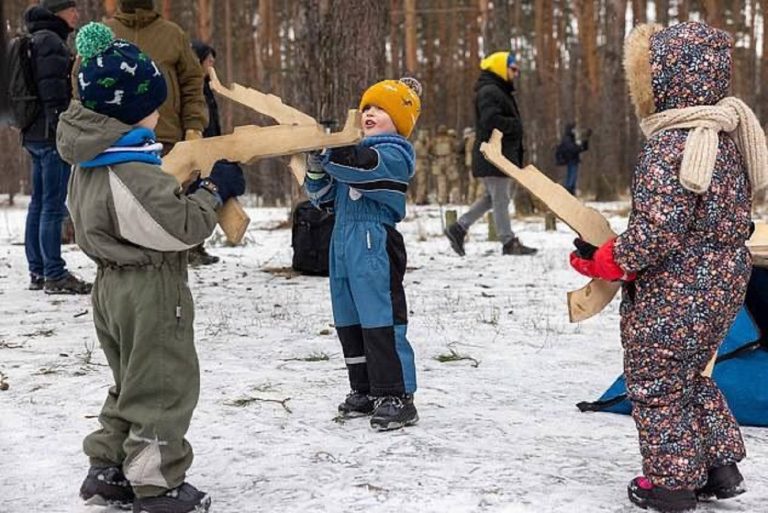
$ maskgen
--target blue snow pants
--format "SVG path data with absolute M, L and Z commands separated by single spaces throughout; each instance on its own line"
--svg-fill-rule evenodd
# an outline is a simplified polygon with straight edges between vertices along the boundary
M 412 394 L 416 389 L 416 376 L 413 350 L 407 339 L 407 309 L 403 283 L 407 258 L 402 236 L 394 227 L 373 216 L 354 219 L 337 215 L 330 252 L 330 286 L 334 320 L 343 351 L 352 390 L 378 396 Z

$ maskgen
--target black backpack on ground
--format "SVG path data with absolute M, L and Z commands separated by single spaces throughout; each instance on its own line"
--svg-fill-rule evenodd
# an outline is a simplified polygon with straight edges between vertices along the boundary
M 295 207 L 292 218 L 292 241 L 293 253 L 292 268 L 299 273 L 310 275 L 329 276 L 329 252 L 332 232 L 334 224 L 334 214 L 330 213 L 323 209 L 319 209 L 312 205 L 310 201 L 305 201 L 300 203 Z
M 22 34 L 9 41 L 7 50 L 6 61 L 8 74 L 7 93 L 7 103 L 10 108 L 12 126 L 24 130 L 34 122 L 40 112 L 40 105 L 34 76 L 32 48 L 33 35 L 29 34 Z

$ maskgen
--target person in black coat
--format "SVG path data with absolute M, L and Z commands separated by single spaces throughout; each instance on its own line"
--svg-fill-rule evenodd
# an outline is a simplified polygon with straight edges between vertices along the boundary
M 591 134 L 591 129 L 587 130 L 585 139 L 581 142 L 577 142 L 575 134 L 575 123 L 569 122 L 565 127 L 563 137 L 556 150 L 556 157 L 557 165 L 565 165 L 567 170 L 564 186 L 569 193 L 575 196 L 578 173 L 578 167 L 580 163 L 580 154 L 588 149 L 588 139 Z
M 66 198 L 70 167 L 61 158 L 56 147 L 56 132 L 59 116 L 68 108 L 72 93 L 70 77 L 73 60 L 72 54 L 66 43 L 67 38 L 77 25 L 79 17 L 75 2 L 71 0 L 43 0 L 40 5 L 31 6 L 23 13 L 27 31 L 31 34 L 32 68 L 40 107 L 38 117 L 22 131 L 22 144 L 30 155 L 32 163 L 32 193 L 27 215 L 25 233 L 25 247 L 31 280 L 29 288 L 33 290 L 42 290 L 50 294 L 90 294 L 90 285 L 71 274 L 61 256 L 62 223 L 67 213 Z
M 219 110 L 217 102 L 213 92 L 210 86 L 210 81 L 209 70 L 214 66 L 216 58 L 216 52 L 214 48 L 198 40 L 192 40 L 192 46 L 203 68 L 205 76 L 203 90 L 209 114 L 209 121 L 207 126 L 203 132 L 203 137 L 212 137 L 222 135 L 219 117 Z
M 512 231 L 508 211 L 511 193 L 512 179 L 502 173 L 480 153 L 480 145 L 489 139 L 494 129 L 498 129 L 503 133 L 502 142 L 502 154 L 518 166 L 522 165 L 524 155 L 523 144 L 523 127 L 518 107 L 514 95 L 514 86 L 513 81 L 519 72 L 518 62 L 514 54 L 507 52 L 496 52 L 481 61 L 481 73 L 475 88 L 476 139 L 473 148 L 473 175 L 481 180 L 485 186 L 485 192 L 457 222 L 447 227 L 444 232 L 451 244 L 452 249 L 461 256 L 465 256 L 464 241 L 468 228 L 492 208 L 498 237 L 502 244 L 502 255 L 528 255 L 536 253 L 536 249 L 524 246 Z

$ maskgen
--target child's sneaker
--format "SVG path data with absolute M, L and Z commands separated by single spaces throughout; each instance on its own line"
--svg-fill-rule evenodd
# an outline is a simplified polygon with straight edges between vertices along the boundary
M 80 497 L 84 500 L 87 505 L 110 506 L 114 506 L 129 510 L 134 499 L 134 493 L 130 484 L 120 468 L 116 466 L 104 467 L 93 467 L 92 465 L 80 489 Z
M 346 396 L 345 401 L 338 406 L 339 414 L 343 417 L 348 418 L 352 418 L 370 415 L 374 409 L 374 400 L 366 393 L 355 391 L 353 390 Z
M 169 490 L 162 495 L 154 497 L 135 498 L 133 505 L 133 513 L 204 513 L 209 510 L 211 503 L 211 498 L 205 493 L 197 489 L 193 486 L 187 483 L 183 483 L 179 487 Z
M 401 396 L 386 396 L 376 398 L 374 411 L 370 423 L 371 427 L 379 431 L 384 431 L 397 429 L 416 424 L 419 420 L 416 408 L 413 403 L 413 395 L 405 395 Z
M 640 476 L 632 480 L 628 486 L 628 496 L 630 501 L 643 509 L 652 509 L 664 513 L 681 512 L 695 510 L 697 505 L 696 494 L 691 490 L 671 490 L 661 487 L 653 485 L 646 477 Z
M 744 484 L 744 480 L 735 463 L 720 467 L 711 468 L 708 473 L 708 478 L 706 484 L 701 488 L 696 490 L 697 497 L 701 500 L 708 500 L 714 497 L 718 499 L 724 499 L 731 498 L 746 492 Z
M 57 280 L 46 279 L 44 283 L 44 292 L 47 294 L 90 294 L 93 285 L 78 278 L 71 273 L 67 273 L 65 276 Z

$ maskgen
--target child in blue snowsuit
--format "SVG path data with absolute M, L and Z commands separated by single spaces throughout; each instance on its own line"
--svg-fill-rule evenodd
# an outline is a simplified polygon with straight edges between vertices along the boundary
M 309 155 L 305 188 L 311 201 L 320 208 L 333 208 L 335 216 L 329 259 L 331 296 L 334 319 L 348 371 L 351 391 L 338 410 L 343 417 L 372 416 L 370 422 L 373 428 L 381 431 L 401 428 L 419 421 L 412 394 L 416 391 L 416 376 L 413 350 L 407 339 L 407 306 L 402 282 L 406 267 L 406 253 L 402 236 L 394 227 L 405 215 L 407 187 L 414 172 L 414 149 L 407 139 L 420 113 L 419 83 L 412 79 L 382 81 L 367 89 L 360 101 L 364 138 L 359 145 L 335 149 Z

